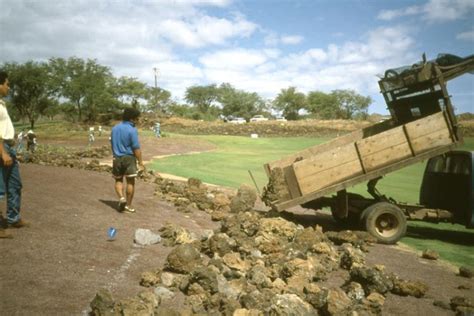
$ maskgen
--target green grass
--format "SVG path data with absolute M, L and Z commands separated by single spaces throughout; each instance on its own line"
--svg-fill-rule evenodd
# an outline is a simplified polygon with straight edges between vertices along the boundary
M 151 163 L 150 168 L 163 172 L 185 177 L 195 177 L 200 179 L 204 182 L 237 188 L 243 183 L 254 185 L 248 171 L 250 170 L 256 181 L 259 188 L 263 187 L 268 181 L 262 166 L 267 162 L 279 159 L 290 154 L 311 146 L 322 143 L 326 139 L 308 138 L 261 138 L 253 139 L 249 137 L 231 136 L 194 136 L 197 138 L 203 139 L 216 145 L 217 149 L 211 152 L 206 152 L 197 154 L 181 155 L 155 160 Z M 170 137 L 178 137 L 171 134 Z
M 248 137 L 228 136 L 193 136 L 213 143 L 218 148 L 213 152 L 175 156 L 153 161 L 150 168 L 163 172 L 185 177 L 196 177 L 205 182 L 237 188 L 243 183 L 254 185 L 247 170 L 251 171 L 260 190 L 267 182 L 267 178 L 263 169 L 265 163 L 280 159 L 301 150 L 326 141 L 328 139 L 299 137 L 293 138 L 264 138 L 252 139 Z M 457 265 L 464 265 L 474 268 L 474 230 L 469 230 L 460 225 L 455 225 L 443 223 L 436 224 L 420 222 L 410 222 L 407 235 L 402 242 L 418 250 L 432 249 L 438 252 L 443 260 L 447 260 Z M 422 162 L 405 168 L 385 176 L 379 183 L 377 187 L 380 192 L 399 201 L 414 204 L 418 202 L 419 191 L 426 162 Z M 474 150 L 474 138 L 466 138 L 462 150 Z M 365 184 L 356 186 L 349 190 L 368 196 Z M 189 136 L 167 135 L 171 137 L 191 137 Z
M 83 125 L 77 123 L 67 122 L 59 120 L 45 120 L 35 123 L 34 129 L 35 133 L 38 137 L 38 141 L 41 142 L 42 139 L 81 139 L 85 138 L 87 142 L 88 125 L 81 124 Z M 31 130 L 29 123 L 16 122 L 14 126 L 17 133 L 23 130 Z
M 474 269 L 474 229 L 467 229 L 463 226 L 458 224 L 442 223 L 437 224 L 422 222 L 409 222 L 409 224 L 406 236 L 401 241 L 405 244 L 417 250 L 422 251 L 426 249 L 431 249 L 437 251 L 442 259 L 446 260 L 458 266 L 467 266 Z

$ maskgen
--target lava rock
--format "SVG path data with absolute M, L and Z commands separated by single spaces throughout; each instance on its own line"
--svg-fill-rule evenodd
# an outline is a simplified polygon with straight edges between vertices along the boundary
M 166 263 L 166 269 L 173 272 L 188 274 L 197 266 L 202 265 L 202 261 L 201 256 L 199 252 L 195 247 L 190 244 L 184 244 L 178 246 L 171 251 L 167 258 Z

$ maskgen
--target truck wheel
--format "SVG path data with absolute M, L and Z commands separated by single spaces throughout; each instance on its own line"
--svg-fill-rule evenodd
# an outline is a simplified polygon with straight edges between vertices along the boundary
M 386 244 L 394 244 L 405 235 L 407 227 L 406 217 L 401 209 L 395 205 L 387 202 L 379 202 L 366 208 L 361 215 L 361 223 L 363 227 L 381 243 Z

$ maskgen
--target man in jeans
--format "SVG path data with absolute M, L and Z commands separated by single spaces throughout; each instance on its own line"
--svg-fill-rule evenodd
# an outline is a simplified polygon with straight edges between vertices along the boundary
M 135 126 L 140 115 L 140 111 L 134 108 L 126 108 L 123 113 L 122 122 L 114 126 L 111 133 L 111 141 L 113 156 L 113 168 L 112 172 L 115 179 L 115 190 L 119 199 L 119 210 L 122 212 L 133 213 L 136 211 L 131 207 L 134 194 L 135 186 L 135 179 L 138 174 L 137 163 L 140 170 L 144 170 L 141 151 L 138 136 L 138 132 Z M 126 186 L 124 189 L 123 178 L 126 177 Z
M 8 113 L 5 102 L 1 98 L 6 97 L 9 91 L 9 84 L 7 72 L 0 71 L 0 144 L 0 200 L 7 196 L 7 223 L 9 227 L 18 228 L 29 226 L 29 224 L 22 220 L 20 216 L 22 184 L 19 169 L 19 164 L 16 158 L 16 154 L 14 138 L 15 134 L 13 125 Z M 0 229 L 0 238 L 13 238 L 6 230 L 2 221 Z

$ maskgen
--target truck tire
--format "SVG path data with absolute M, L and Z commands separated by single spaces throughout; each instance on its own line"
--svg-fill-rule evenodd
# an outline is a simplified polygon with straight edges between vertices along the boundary
M 386 244 L 395 244 L 405 235 L 407 227 L 407 220 L 402 210 L 396 205 L 386 202 L 378 202 L 366 208 L 361 215 L 361 223 L 363 227 L 381 243 Z

